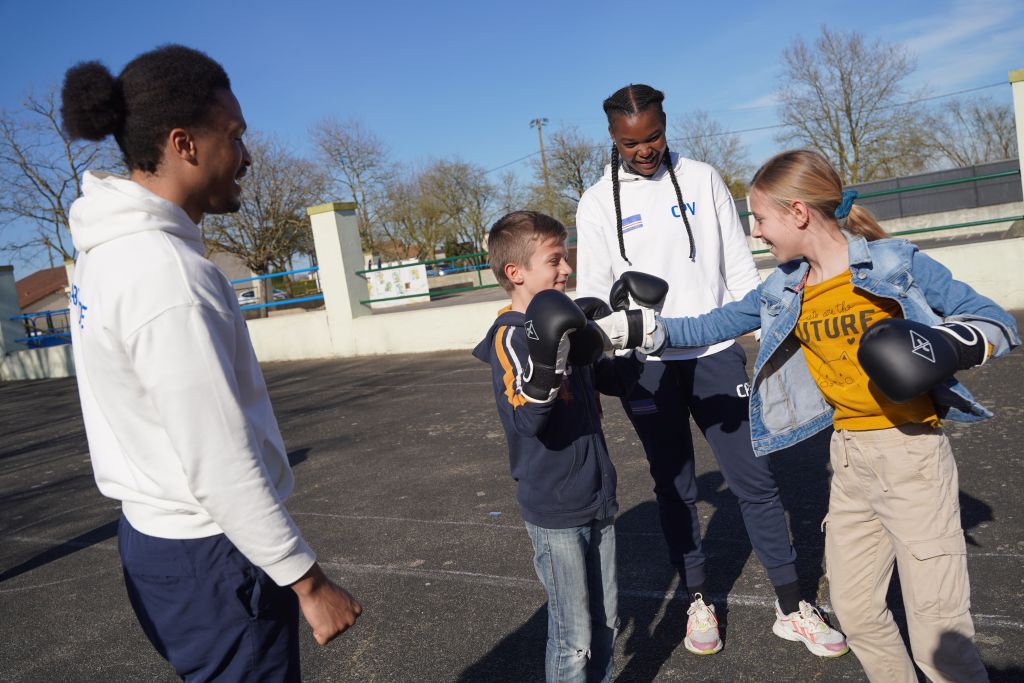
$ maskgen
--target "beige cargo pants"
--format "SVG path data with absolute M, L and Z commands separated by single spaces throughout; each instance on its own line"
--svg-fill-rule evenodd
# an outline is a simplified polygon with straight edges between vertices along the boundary
M 856 432 L 841 430 L 833 435 L 829 454 L 833 471 L 828 514 L 823 525 L 826 532 L 825 554 L 831 601 L 851 647 L 871 681 L 917 682 L 914 668 L 885 599 L 895 563 L 898 568 L 914 661 L 931 681 L 987 681 L 987 675 L 974 643 L 965 542 L 960 520 L 958 474 L 947 436 L 940 430 L 921 425 L 906 425 L 895 428 Z

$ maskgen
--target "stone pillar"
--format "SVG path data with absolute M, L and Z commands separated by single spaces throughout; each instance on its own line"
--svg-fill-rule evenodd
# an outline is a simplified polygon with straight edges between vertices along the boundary
M 1018 157 L 1020 165 L 1021 174 L 1020 179 L 1022 187 L 1022 192 L 1024 192 L 1024 68 L 1009 72 L 1009 79 L 1012 89 L 1018 150 Z
M 64 261 L 64 266 L 68 283 L 65 288 L 65 292 L 68 296 L 70 302 L 70 297 L 71 287 L 74 281 L 74 277 L 76 264 L 76 260 L 67 257 Z
M 310 217 L 317 259 L 319 280 L 324 299 L 333 346 L 339 354 L 350 355 L 355 349 L 353 326 L 354 319 L 371 313 L 371 308 L 358 302 L 369 298 L 366 280 L 354 273 L 365 269 L 355 204 L 350 202 L 335 202 L 307 208 L 307 213 Z
M 0 331 L 0 360 L 6 354 L 27 348 L 24 344 L 15 343 L 14 340 L 25 336 L 24 326 L 17 321 L 12 321 L 11 318 L 20 314 L 20 309 L 17 292 L 13 265 L 1 265 L 0 270 Z

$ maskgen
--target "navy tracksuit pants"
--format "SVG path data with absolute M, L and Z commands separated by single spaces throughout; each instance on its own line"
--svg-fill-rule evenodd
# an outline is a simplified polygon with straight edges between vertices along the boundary
M 711 447 L 728 488 L 737 496 L 750 543 L 775 587 L 797 581 L 795 553 L 769 457 L 756 457 L 752 451 L 748 412 L 746 354 L 738 343 L 717 353 L 693 360 L 645 362 L 639 383 L 622 403 L 643 445 L 654 481 L 662 528 L 669 550 L 670 559 L 688 586 L 701 585 L 705 578 L 705 560 L 696 503 L 698 493 L 695 475 L 694 452 L 689 416 L 694 420 Z
M 251 564 L 223 534 L 205 538 L 181 540 L 159 538 L 140 533 L 122 516 L 117 534 L 126 588 L 133 608 L 147 637 L 160 654 L 172 664 L 179 677 L 186 681 L 247 681 L 288 682 L 301 681 L 298 632 L 298 600 L 291 588 L 278 586 L 260 569 Z

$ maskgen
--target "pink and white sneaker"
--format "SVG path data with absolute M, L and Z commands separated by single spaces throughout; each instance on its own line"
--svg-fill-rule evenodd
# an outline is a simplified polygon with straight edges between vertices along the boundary
M 718 624 L 713 605 L 708 605 L 704 602 L 701 594 L 697 593 L 688 609 L 687 633 L 684 642 L 686 649 L 691 652 L 698 655 L 708 655 L 717 653 L 722 649 L 723 644 L 720 638 Z
M 775 604 L 776 619 L 772 629 L 774 634 L 786 640 L 802 642 L 812 654 L 822 657 L 838 657 L 846 654 L 849 650 L 845 637 L 841 632 L 832 628 L 824 621 L 816 608 L 805 601 L 799 601 L 800 610 L 787 615 L 782 613 L 777 600 Z

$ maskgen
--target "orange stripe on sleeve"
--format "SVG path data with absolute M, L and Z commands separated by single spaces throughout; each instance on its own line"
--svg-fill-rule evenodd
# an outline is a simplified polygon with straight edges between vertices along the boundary
M 503 376 L 504 392 L 509 403 L 515 408 L 522 406 L 526 403 L 526 399 L 515 391 L 515 383 L 516 375 L 512 364 L 505 349 L 505 336 L 510 326 L 500 326 L 494 336 L 497 356 L 504 372 Z

